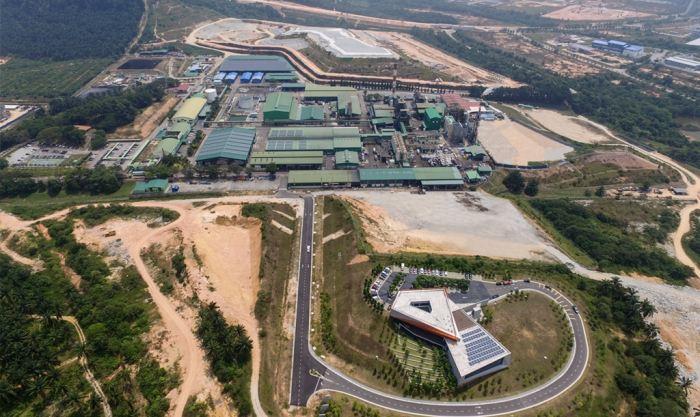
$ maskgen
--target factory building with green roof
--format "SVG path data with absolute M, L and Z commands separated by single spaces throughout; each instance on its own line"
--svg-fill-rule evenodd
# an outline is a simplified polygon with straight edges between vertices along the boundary
M 165 138 L 160 141 L 156 147 L 153 152 L 153 158 L 161 158 L 168 155 L 172 155 L 176 154 L 182 144 L 180 140 L 176 138 Z
M 162 137 L 165 138 L 174 138 L 179 140 L 183 143 L 187 142 L 187 137 L 191 130 L 191 125 L 183 122 L 178 122 L 180 123 L 175 123 L 172 127 L 167 129 Z
M 464 181 L 457 167 L 426 167 L 424 168 L 404 168 L 354 169 L 330 171 L 326 170 L 302 171 L 290 171 L 288 184 L 290 188 L 341 187 L 359 186 L 366 187 L 396 187 L 419 186 L 428 190 L 462 189 L 464 185 Z
M 312 170 L 308 171 L 290 171 L 287 185 L 291 188 L 317 188 L 356 187 L 360 185 L 360 178 L 357 170 Z
M 211 132 L 204 142 L 196 158 L 196 163 L 205 165 L 214 164 L 220 165 L 233 163 L 240 164 L 245 164 L 251 151 L 252 146 L 255 141 L 256 133 L 255 129 L 247 128 L 234 127 L 223 129 L 217 129 Z
M 432 107 L 425 108 L 425 111 L 423 121 L 423 125 L 426 130 L 440 130 L 442 122 L 442 118 L 436 108 Z
M 351 87 L 344 87 L 326 86 L 306 83 L 304 93 L 304 99 L 308 101 L 326 101 L 331 102 L 331 107 L 335 107 L 339 115 L 343 115 L 349 117 L 359 117 L 362 113 L 357 90 Z
M 271 163 L 275 163 L 280 171 L 297 170 L 309 170 L 314 169 L 316 170 L 321 168 L 324 160 L 323 151 L 281 151 L 277 152 L 252 152 L 250 160 L 250 165 L 257 169 L 261 169 Z
M 164 179 L 156 179 L 146 182 L 141 182 L 137 183 L 132 192 L 134 194 L 159 193 L 166 191 L 168 187 L 168 181 Z
M 320 150 L 327 154 L 334 154 L 335 152 L 347 150 L 358 152 L 361 151 L 362 145 L 360 133 L 358 127 L 285 127 L 283 128 L 272 128 L 269 133 L 266 151 L 295 151 Z
M 297 111 L 299 104 L 298 102 L 291 93 L 281 92 L 276 92 L 268 95 L 263 111 L 263 118 L 265 121 L 276 120 L 297 120 Z
M 338 169 L 353 169 L 358 167 L 359 163 L 359 156 L 358 152 L 345 150 L 336 152 L 335 157 L 335 164 Z

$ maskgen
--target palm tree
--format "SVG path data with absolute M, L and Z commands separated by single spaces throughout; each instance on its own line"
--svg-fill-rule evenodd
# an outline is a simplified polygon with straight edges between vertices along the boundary
M 63 310 L 64 312 L 64 307 L 62 303 L 58 301 L 55 301 L 51 306 L 52 313 L 55 315 L 58 320 L 61 320 L 63 316 L 62 317 Z
M 16 393 L 13 386 L 5 380 L 0 380 L 0 403 L 9 404 L 11 400 L 17 397 Z
M 654 315 L 657 311 L 654 305 L 646 299 L 641 302 L 640 309 L 640 311 L 642 314 L 644 318 L 646 318 Z
M 47 383 L 45 378 L 38 378 L 28 384 L 28 394 L 33 397 L 33 396 L 40 395 L 45 403 L 46 401 L 46 393 L 44 392 L 47 387 Z
M 98 408 L 102 406 L 102 399 L 93 392 L 89 397 L 87 402 L 87 406 L 89 410 L 94 411 L 98 409 Z
M 693 385 L 693 381 L 689 378 L 683 376 L 679 378 L 680 379 L 676 382 L 676 386 L 677 385 L 683 389 L 686 395 L 687 396 L 688 396 L 688 392 L 690 389 L 694 389 Z
M 241 336 L 236 343 L 235 347 L 237 352 L 239 356 L 247 356 L 251 352 L 253 348 L 253 344 L 251 339 L 246 336 Z
M 645 328 L 644 331 L 646 336 L 645 340 L 652 339 L 656 337 L 658 333 L 659 329 L 659 327 L 653 323 L 648 323 Z
M 666 348 L 668 349 L 663 349 L 659 354 L 659 359 L 664 362 L 673 362 L 675 358 L 675 351 L 671 348 Z
M 90 348 L 84 343 L 79 343 L 77 346 L 78 354 L 78 358 L 86 357 L 89 352 Z
M 678 369 L 677 369 L 672 361 L 666 362 L 668 361 L 664 361 L 659 364 L 658 368 L 660 374 L 666 377 L 675 379 L 677 377 L 678 373 Z
M 613 287 L 615 288 L 619 288 L 623 285 L 621 285 L 621 280 L 619 277 L 615 276 L 610 281 Z
M 245 327 L 242 325 L 238 324 L 233 326 L 232 327 L 232 333 L 236 339 L 240 338 L 242 336 L 246 333 Z
M 82 402 L 79 393 L 75 391 L 71 391 L 68 395 L 62 402 L 64 406 L 69 407 L 74 406 L 78 408 L 78 410 L 82 410 L 83 403 Z

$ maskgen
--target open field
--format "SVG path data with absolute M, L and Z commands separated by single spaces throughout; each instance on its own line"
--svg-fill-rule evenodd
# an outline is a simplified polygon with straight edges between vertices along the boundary
M 491 155 L 495 162 L 499 163 L 526 166 L 531 162 L 539 162 L 563 160 L 566 154 L 573 151 L 572 147 L 564 145 L 506 118 L 505 120 L 499 120 L 482 122 L 479 128 L 478 139 Z
M 482 193 L 446 193 L 419 195 L 403 192 L 390 193 L 369 191 L 363 192 L 342 192 L 343 197 L 355 207 L 360 215 L 367 238 L 377 252 L 394 253 L 403 251 L 469 255 L 479 255 L 503 258 L 528 259 L 543 259 L 542 251 L 549 243 L 548 239 L 519 213 L 509 201 L 492 197 Z
M 71 95 L 109 66 L 112 60 L 107 58 L 103 59 L 86 59 L 57 62 L 45 62 L 18 58 L 14 58 L 4 64 L 0 65 L 0 97 L 7 98 L 29 98 L 40 99 Z
M 136 117 L 132 124 L 119 128 L 113 133 L 107 136 L 110 138 L 115 138 L 124 139 L 131 138 L 146 139 L 153 131 L 164 119 L 169 111 L 175 106 L 180 99 L 174 95 L 167 95 L 162 101 L 154 104 L 146 109 Z
M 605 8 L 598 5 L 589 4 L 587 5 L 573 5 L 548 13 L 542 16 L 553 19 L 567 21 L 606 21 L 639 18 L 652 16 L 651 14 L 631 11 Z
M 219 19 L 223 16 L 212 10 L 204 8 L 193 7 L 182 2 L 170 0 L 158 0 L 153 4 L 149 4 L 149 19 L 145 30 L 153 30 L 155 34 L 154 38 L 169 41 L 178 39 L 189 34 L 191 30 L 203 24 Z

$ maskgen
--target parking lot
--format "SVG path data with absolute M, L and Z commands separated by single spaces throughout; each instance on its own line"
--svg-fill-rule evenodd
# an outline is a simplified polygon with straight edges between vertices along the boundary
M 7 159 L 10 166 L 43 168 L 46 167 L 52 168 L 81 159 L 86 153 L 86 151 L 82 151 L 75 147 L 71 147 L 63 145 L 49 144 L 45 143 L 41 144 L 33 142 L 29 144 L 19 148 L 10 154 Z
M 494 282 L 487 282 L 481 281 L 481 277 L 477 275 L 471 276 L 469 291 L 464 292 L 453 290 L 448 290 L 448 295 L 451 301 L 458 305 L 479 303 L 491 299 L 495 296 L 501 296 L 519 288 L 518 282 L 513 281 L 512 285 L 498 285 Z M 389 288 L 392 284 L 393 278 L 402 271 L 395 267 L 387 279 L 381 280 L 378 276 L 375 281 L 378 287 L 372 294 L 378 296 L 381 301 L 389 305 L 393 302 L 393 298 L 389 294 Z M 407 274 L 402 285 L 399 290 L 406 290 L 412 288 L 412 284 L 419 274 L 412 268 L 406 267 L 403 272 Z M 442 278 L 461 279 L 470 279 L 459 273 L 448 272 L 442 276 Z M 432 270 L 430 274 L 425 269 L 421 275 L 434 275 Z
M 242 180 L 238 181 L 230 180 L 205 180 L 177 181 L 172 184 L 176 184 L 180 187 L 179 192 L 223 192 L 236 191 L 277 190 L 280 186 L 280 175 L 273 180 L 269 180 L 267 177 L 255 176 L 250 180 Z

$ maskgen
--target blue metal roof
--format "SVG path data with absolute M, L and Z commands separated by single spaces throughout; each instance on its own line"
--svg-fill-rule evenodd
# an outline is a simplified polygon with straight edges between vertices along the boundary
M 643 46 L 631 45 L 630 45 L 625 48 L 626 50 L 639 51 L 645 50 Z
M 591 43 L 594 45 L 608 46 L 608 42 L 606 41 L 599 40 L 595 40 Z
M 610 40 L 612 41 L 608 41 L 609 46 L 610 45 L 619 46 L 625 47 L 624 46 L 628 45 L 628 43 L 620 41 Z
M 227 74 L 224 72 L 219 72 L 215 75 L 214 80 L 223 80 L 226 76 Z

